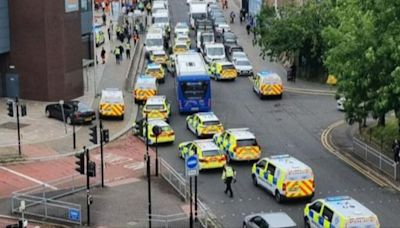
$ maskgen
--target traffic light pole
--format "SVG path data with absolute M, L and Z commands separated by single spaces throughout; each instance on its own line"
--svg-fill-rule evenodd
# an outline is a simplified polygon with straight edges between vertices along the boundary
M 159 173 L 158 158 L 158 135 L 156 135 L 156 146 L 155 144 L 156 148 L 155 147 L 156 151 L 156 156 L 155 163 L 156 161 L 155 165 L 156 171 L 156 175 L 157 177 Z
M 189 197 L 190 205 L 190 216 L 189 220 L 190 224 L 190 228 L 193 228 L 193 208 L 192 210 L 193 205 L 192 190 L 192 178 L 190 175 L 189 179 L 190 185 L 189 183 L 190 187 L 190 199 Z
M 84 147 L 84 150 L 86 154 L 86 170 L 87 188 L 87 196 L 86 194 L 87 200 L 87 225 L 90 226 L 90 206 L 89 202 L 90 190 L 89 171 L 89 164 L 88 166 L 90 159 L 89 154 L 89 150 Z
M 103 134 L 103 126 L 101 118 L 99 122 L 100 124 L 100 144 L 101 160 L 101 186 L 104 187 L 104 165 L 103 160 L 104 162 L 103 157 L 103 145 L 104 141 Z
M 151 204 L 151 172 L 150 168 L 151 162 L 150 164 L 149 146 L 148 137 L 149 133 L 148 128 L 148 117 L 146 114 L 146 157 L 147 171 L 148 189 L 148 220 L 149 228 L 151 228 L 151 222 L 152 214 L 151 216 L 152 211 Z
M 73 131 L 73 149 L 76 149 L 76 135 L 75 128 L 75 124 L 72 123 Z
M 15 99 L 16 115 L 17 121 L 17 125 L 18 141 L 18 148 L 19 156 L 23 155 L 22 154 L 21 151 L 21 147 L 20 130 L 19 113 L 19 100 L 17 96 Z

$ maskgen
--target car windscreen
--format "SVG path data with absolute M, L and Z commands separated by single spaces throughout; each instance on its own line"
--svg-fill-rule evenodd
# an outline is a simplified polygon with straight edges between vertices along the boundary
M 146 104 L 146 109 L 149 110 L 160 110 L 164 109 L 164 106 L 161 104 L 148 104 L 147 106 Z
M 237 145 L 238 147 L 251 146 L 257 146 L 257 143 L 255 139 L 242 139 L 237 141 Z
M 191 16 L 193 19 L 205 19 L 207 16 L 207 14 L 205 13 L 192 13 Z
M 203 42 L 213 42 L 214 40 L 214 36 L 210 34 L 211 35 L 203 35 Z
M 208 86 L 208 82 L 204 81 L 200 81 L 198 82 L 182 82 L 180 83 L 183 94 L 183 96 L 187 99 L 203 99 L 207 91 Z
M 87 106 L 86 105 L 82 103 L 78 103 L 78 108 L 76 109 L 80 112 L 88 112 L 93 110 Z
M 155 24 L 160 23 L 168 23 L 168 17 L 156 17 L 155 16 L 154 21 Z
M 204 157 L 215 156 L 222 155 L 220 151 L 218 150 L 203 150 L 202 154 Z
M 182 49 L 187 49 L 187 45 L 185 44 L 178 44 L 180 45 L 175 45 L 175 48 Z
M 153 54 L 154 57 L 166 57 L 165 54 Z
M 224 55 L 224 49 L 221 47 L 209 47 L 211 48 L 207 48 L 207 55 L 213 56 L 220 55 L 218 56 L 223 55 Z
M 218 125 L 221 123 L 218 121 L 205 121 L 204 120 L 203 125 L 208 126 Z
M 238 60 L 237 62 L 236 60 L 236 65 L 243 66 L 250 66 L 250 62 L 247 60 Z
M 163 132 L 171 131 L 173 129 L 169 126 L 164 126 L 162 127 L 161 128 Z
M 217 17 L 216 19 L 215 17 L 214 23 L 218 24 L 219 23 L 226 22 L 224 17 Z
M 146 46 L 163 46 L 163 40 L 161 39 L 146 39 Z
M 160 69 L 154 68 L 149 68 L 151 69 L 148 69 L 145 71 L 151 73 L 156 72 L 160 72 Z
M 222 66 L 222 70 L 228 70 L 235 69 L 235 67 L 233 65 L 229 64 L 228 65 L 224 65 Z
M 224 39 L 231 40 L 236 40 L 236 37 L 233 33 L 229 32 L 228 33 L 224 33 Z

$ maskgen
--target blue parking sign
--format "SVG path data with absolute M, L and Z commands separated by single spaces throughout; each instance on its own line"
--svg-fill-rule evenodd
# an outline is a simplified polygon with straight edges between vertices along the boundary
M 80 221 L 80 210 L 73 208 L 69 208 L 68 213 L 69 220 L 76 221 Z

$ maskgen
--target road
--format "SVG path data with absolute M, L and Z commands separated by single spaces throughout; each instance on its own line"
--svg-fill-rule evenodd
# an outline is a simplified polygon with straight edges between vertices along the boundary
M 225 128 L 248 127 L 253 131 L 262 147 L 263 156 L 278 154 L 290 154 L 309 165 L 314 171 L 315 175 L 316 191 L 314 199 L 335 195 L 349 195 L 358 200 L 377 214 L 383 227 L 389 227 L 397 221 L 396 217 L 400 209 L 399 194 L 390 189 L 383 189 L 323 149 L 320 140 L 321 132 L 331 123 L 343 118 L 343 114 L 336 111 L 334 99 L 330 96 L 321 96 L 290 93 L 285 93 L 282 100 L 259 100 L 252 91 L 250 79 L 244 78 L 239 78 L 233 82 L 212 82 L 212 109 L 223 123 Z M 302 201 L 277 204 L 272 197 L 265 191 L 252 185 L 251 178 L 251 163 L 233 163 L 238 175 L 238 181 L 233 187 L 235 196 L 232 200 L 223 193 L 224 186 L 220 178 L 222 174 L 220 170 L 201 172 L 199 179 L 199 190 L 200 198 L 206 202 L 226 227 L 239 227 L 244 216 L 254 212 L 285 211 L 299 224 L 303 224 L 303 209 L 306 202 Z M 195 139 L 194 135 L 185 128 L 185 116 L 178 114 L 176 100 L 172 78 L 168 78 L 165 84 L 160 86 L 160 94 L 166 95 L 172 103 L 172 111 L 171 124 L 176 133 L 176 140 L 174 144 L 160 147 L 160 155 L 181 173 L 184 173 L 183 161 L 178 158 L 177 146 L 181 142 Z M 231 28 L 239 37 L 239 43 L 243 45 L 253 64 L 255 71 L 266 69 L 282 71 L 277 64 L 263 61 L 252 46 L 250 38 L 246 39 L 243 28 L 236 24 Z M 188 9 L 184 1 L 176 0 L 170 0 L 170 7 L 173 25 L 180 21 L 188 21 L 187 15 Z

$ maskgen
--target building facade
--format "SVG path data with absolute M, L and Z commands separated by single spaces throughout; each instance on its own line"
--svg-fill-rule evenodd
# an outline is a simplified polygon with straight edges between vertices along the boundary
M 12 73 L 16 75 L 19 97 L 32 100 L 47 101 L 66 100 L 75 98 L 84 95 L 83 80 L 82 60 L 87 52 L 87 45 L 82 34 L 91 30 L 92 18 L 92 3 L 88 0 L 10 0 L 6 1 L 0 0 L 0 65 L 1 81 L 2 95 L 6 97 L 10 89 L 7 74 Z M 8 31 L 8 37 L 3 35 L 3 31 Z M 8 23 L 8 27 L 2 25 Z

